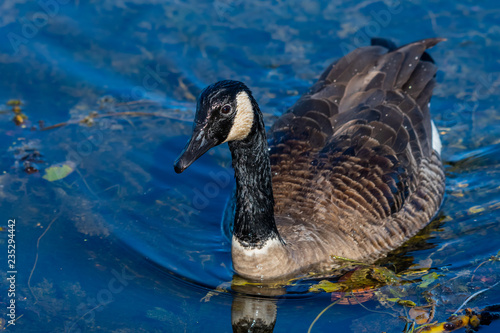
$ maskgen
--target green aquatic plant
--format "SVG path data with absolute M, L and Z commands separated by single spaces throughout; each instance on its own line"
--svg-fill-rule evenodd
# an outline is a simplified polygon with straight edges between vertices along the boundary
M 13 122 L 18 126 L 23 125 L 28 118 L 22 111 L 21 106 L 23 104 L 20 100 L 14 99 L 13 100 L 9 100 L 6 105 L 11 107 L 11 110 L 14 114 Z
M 76 166 L 74 162 L 70 161 L 54 165 L 46 169 L 45 170 L 45 174 L 43 178 L 51 182 L 56 181 L 62 179 L 66 177 L 74 171 Z

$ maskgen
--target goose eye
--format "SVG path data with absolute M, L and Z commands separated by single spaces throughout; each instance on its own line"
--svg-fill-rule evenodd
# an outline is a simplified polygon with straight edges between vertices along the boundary
M 224 105 L 221 109 L 221 113 L 224 114 L 228 114 L 230 113 L 232 109 L 230 105 Z

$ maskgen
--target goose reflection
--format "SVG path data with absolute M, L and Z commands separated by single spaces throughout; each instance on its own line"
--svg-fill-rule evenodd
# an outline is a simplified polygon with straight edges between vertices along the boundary
M 231 288 L 236 292 L 233 298 L 231 310 L 231 320 L 233 332 L 244 333 L 250 332 L 255 333 L 260 333 L 273 332 L 276 323 L 277 315 L 277 307 L 278 297 L 286 293 L 285 288 L 281 286 L 275 287 L 271 287 L 263 285 L 242 285 L 235 285 L 234 282 Z

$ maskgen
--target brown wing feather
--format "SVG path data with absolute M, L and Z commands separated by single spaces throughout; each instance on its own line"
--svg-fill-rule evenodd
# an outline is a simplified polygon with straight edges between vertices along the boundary
M 425 51 L 436 44 L 442 39 L 428 39 L 409 44 L 389 52 L 385 47 L 371 46 L 358 49 L 331 65 L 321 76 L 317 83 L 286 113 L 275 123 L 269 134 L 276 216 L 287 216 L 287 221 L 321 220 L 328 224 L 334 215 L 335 225 L 329 227 L 337 233 L 346 233 L 348 241 L 361 242 L 365 239 L 372 240 L 365 245 L 358 247 L 360 251 L 375 252 L 365 246 L 372 246 L 379 250 L 399 243 L 425 225 L 436 211 L 441 201 L 443 188 L 443 177 L 438 157 L 433 156 L 431 122 L 428 106 L 434 84 L 435 64 L 420 60 Z M 421 189 L 422 184 L 429 181 L 429 177 L 437 177 L 438 184 L 428 190 Z M 425 214 L 420 216 L 416 210 L 426 204 L 430 205 Z M 401 216 L 410 213 L 417 214 L 404 222 Z M 293 228 L 284 221 L 281 228 Z M 388 224 L 389 218 L 397 222 L 394 226 Z M 431 168 L 434 173 L 430 176 L 424 173 Z M 428 199 L 430 194 L 430 190 L 437 198 Z M 379 239 L 373 239 L 373 232 L 377 232 Z M 343 253 L 352 257 L 359 257 L 352 253 Z M 399 233 L 398 239 L 388 239 Z

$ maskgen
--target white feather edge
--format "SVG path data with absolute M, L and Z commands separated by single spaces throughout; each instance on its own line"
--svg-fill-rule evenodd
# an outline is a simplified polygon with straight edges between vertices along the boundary
M 432 148 L 439 154 L 437 155 L 441 155 L 442 145 L 442 144 L 439 133 L 436 126 L 435 125 L 434 121 L 431 120 L 432 132 Z

